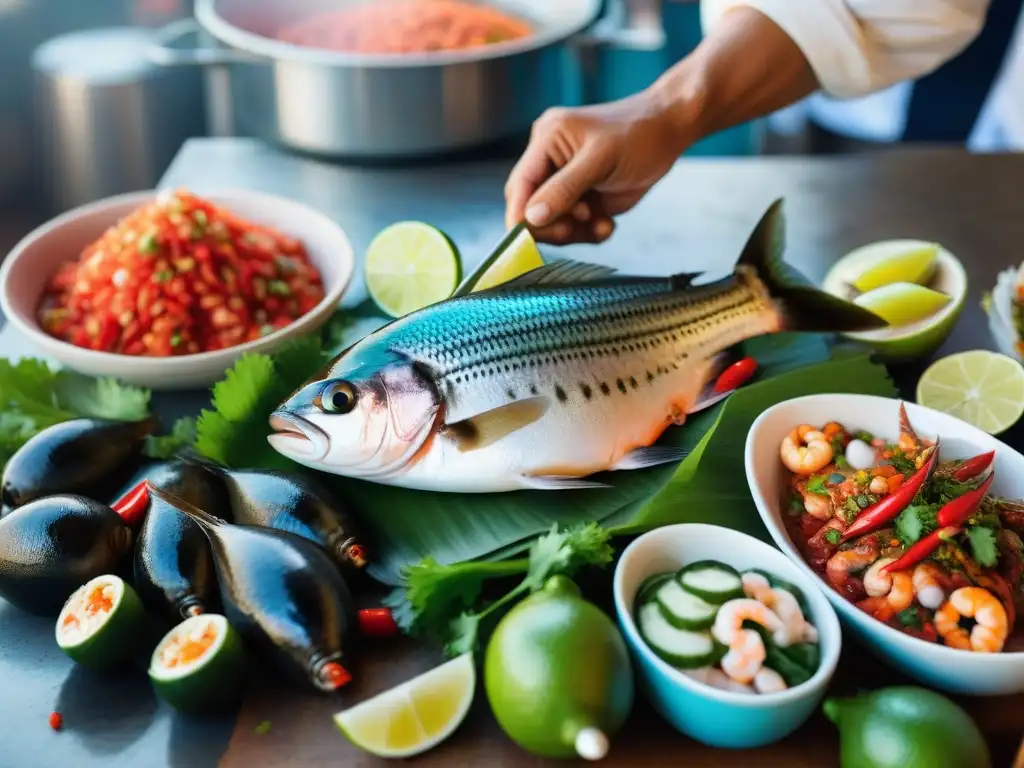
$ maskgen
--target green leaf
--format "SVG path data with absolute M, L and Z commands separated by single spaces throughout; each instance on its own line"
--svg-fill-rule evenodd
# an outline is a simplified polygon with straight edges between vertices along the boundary
M 480 616 L 464 612 L 451 622 L 448 641 L 445 645 L 445 656 L 454 657 L 475 650 L 478 642 L 481 620 Z
M 542 587 L 550 575 L 565 567 L 568 563 L 571 550 L 567 545 L 569 538 L 568 532 L 558 532 L 558 525 L 553 525 L 550 531 L 547 535 L 537 538 L 530 550 L 529 570 L 524 583 L 530 591 L 534 591 Z
M 56 378 L 54 390 L 58 401 L 66 408 L 83 416 L 115 420 L 134 421 L 146 418 L 149 414 L 150 391 L 122 383 L 112 378 L 96 378 L 74 373 L 61 371 Z
M 904 547 L 908 547 L 937 528 L 937 519 L 938 505 L 910 505 L 897 518 L 895 524 L 896 533 Z
M 997 538 L 995 532 L 991 527 L 976 526 L 967 529 L 967 535 L 973 556 L 983 568 L 991 568 L 996 566 L 999 556 L 997 545 Z
M 196 437 L 196 419 L 189 417 L 182 417 L 175 422 L 170 433 L 162 436 L 150 436 L 147 440 L 145 451 L 149 458 L 161 460 L 171 459 L 182 449 L 194 445 Z
M 812 476 L 808 481 L 806 485 L 806 491 L 819 495 L 828 496 L 829 492 L 825 484 L 826 476 L 822 475 Z

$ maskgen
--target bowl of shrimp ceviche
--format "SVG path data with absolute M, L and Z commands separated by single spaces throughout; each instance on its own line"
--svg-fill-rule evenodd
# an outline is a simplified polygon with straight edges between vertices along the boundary
M 777 544 L 826 594 L 846 626 L 870 651 L 908 675 L 947 691 L 977 696 L 1024 692 L 1024 622 L 1017 620 L 1024 606 L 1024 457 L 1001 441 L 949 415 L 909 403 L 873 396 L 837 394 L 803 397 L 781 403 L 765 411 L 750 428 L 744 460 L 750 489 L 763 521 Z
M 798 728 L 816 709 L 836 668 L 842 635 L 836 614 L 810 578 L 772 546 L 738 531 L 702 523 L 666 526 L 640 536 L 626 548 L 616 567 L 613 588 L 617 618 L 653 705 L 676 729 L 705 744 L 726 748 L 751 748 L 775 742 Z

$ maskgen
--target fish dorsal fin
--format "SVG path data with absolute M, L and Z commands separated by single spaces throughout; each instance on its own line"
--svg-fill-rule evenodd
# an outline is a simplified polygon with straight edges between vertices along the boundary
M 703 272 L 694 272 L 690 273 L 680 273 L 673 275 L 669 278 L 671 282 L 671 286 L 673 290 L 684 290 L 690 287 L 694 281 L 703 275 Z
M 499 289 L 512 287 L 516 288 L 539 285 L 573 284 L 592 281 L 609 277 L 616 274 L 617 270 L 607 266 L 582 262 L 566 259 L 558 259 L 533 270 L 495 288 Z
M 444 426 L 443 433 L 463 452 L 476 450 L 487 446 L 541 418 L 550 404 L 549 397 L 539 396 L 516 401 L 508 404 Z

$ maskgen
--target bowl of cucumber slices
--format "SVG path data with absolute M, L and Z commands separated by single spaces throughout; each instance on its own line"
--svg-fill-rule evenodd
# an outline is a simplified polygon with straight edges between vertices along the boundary
M 639 537 L 625 549 L 615 569 L 613 592 L 618 621 L 652 704 L 676 729 L 703 743 L 721 748 L 754 748 L 780 740 L 801 726 L 820 704 L 837 665 L 841 647 L 841 631 L 835 612 L 816 585 L 778 550 L 744 533 L 712 525 L 685 524 L 661 527 Z

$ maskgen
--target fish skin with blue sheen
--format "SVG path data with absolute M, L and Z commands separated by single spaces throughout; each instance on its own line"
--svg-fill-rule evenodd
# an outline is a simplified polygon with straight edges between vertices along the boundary
M 746 339 L 784 331 L 862 331 L 886 326 L 873 312 L 792 280 L 782 259 L 785 220 L 778 200 L 757 225 L 730 276 L 697 285 L 695 273 L 663 277 L 623 277 L 610 268 L 571 261 L 552 262 L 503 285 L 472 294 L 461 287 L 454 297 L 395 320 L 341 353 L 272 413 L 270 444 L 284 456 L 320 471 L 401 487 L 446 492 L 504 492 L 517 490 L 603 487 L 589 477 L 600 472 L 638 469 L 683 459 L 680 450 L 655 444 L 666 428 L 730 394 L 714 392 L 714 383 L 731 358 L 729 350 Z

